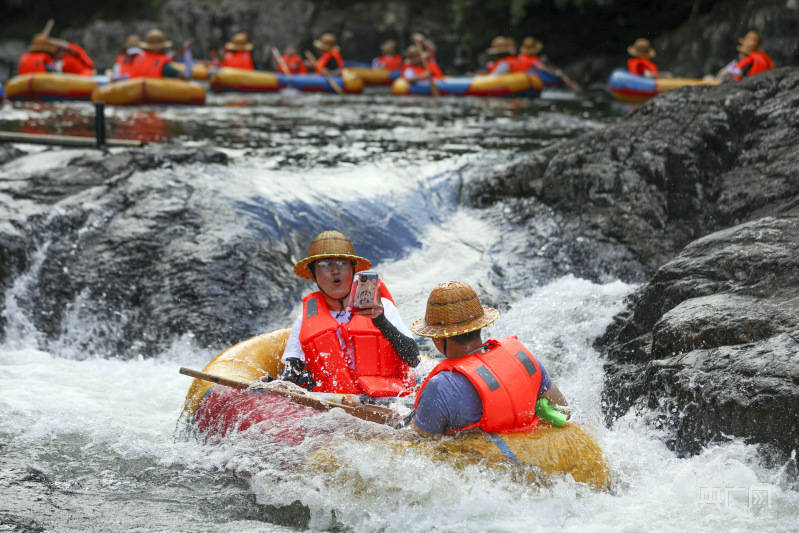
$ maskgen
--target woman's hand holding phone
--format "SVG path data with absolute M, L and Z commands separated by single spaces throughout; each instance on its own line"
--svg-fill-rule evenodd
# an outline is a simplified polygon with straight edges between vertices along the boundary
M 382 314 L 384 310 L 383 306 L 381 302 L 376 302 L 374 303 L 364 304 L 359 310 L 354 313 L 374 319 L 378 317 Z

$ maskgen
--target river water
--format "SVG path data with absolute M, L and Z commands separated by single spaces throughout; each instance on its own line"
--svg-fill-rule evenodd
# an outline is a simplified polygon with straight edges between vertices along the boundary
M 297 468 L 313 440 L 289 451 L 252 436 L 210 443 L 187 436 L 177 421 L 190 380 L 176 373 L 179 366 L 202 368 L 216 353 L 198 346 L 191 335 L 179 335 L 154 357 L 123 357 L 89 338 L 108 326 L 102 316 L 82 317 L 56 342 L 44 342 L 26 309 L 41 248 L 31 245 L 31 271 L 22 273 L 5 293 L 6 338 L 0 351 L 0 531 L 404 531 L 756 531 L 796 531 L 799 498 L 787 471 L 759 448 L 737 441 L 709 447 L 697 456 L 682 459 L 664 445 L 665 437 L 644 414 L 630 414 L 607 429 L 601 412 L 602 359 L 591 346 L 636 287 L 593 259 L 576 261 L 548 211 L 510 201 L 482 209 L 467 205 L 459 193 L 462 184 L 513 160 L 519 154 L 602 127 L 622 116 L 603 100 L 551 93 L 536 101 L 460 99 L 396 99 L 381 93 L 353 97 L 289 94 L 253 96 L 212 96 L 203 108 L 108 109 L 110 136 L 221 148 L 232 158 L 228 166 L 191 167 L 192 184 L 210 196 L 247 197 L 247 191 L 258 189 L 256 206 L 250 197 L 246 212 L 273 213 L 277 223 L 299 223 L 314 214 L 346 213 L 339 229 L 354 236 L 356 251 L 370 257 L 392 291 L 406 324 L 423 315 L 427 293 L 437 282 L 448 279 L 466 280 L 502 310 L 500 319 L 487 330 L 491 337 L 516 335 L 539 357 L 574 407 L 574 420 L 588 430 L 601 446 L 613 475 L 613 491 L 597 493 L 567 477 L 554 479 L 543 488 L 521 485 L 509 476 L 476 468 L 460 471 L 412 454 L 397 456 L 355 441 L 340 450 L 342 468 L 332 475 Z M 0 129 L 89 135 L 93 119 L 91 106 L 74 104 L 12 106 L 4 104 Z M 23 178 L 30 169 L 65 165 L 65 151 L 26 147 L 31 153 L 0 168 L 9 178 Z M 367 436 L 387 431 L 331 411 L 313 419 L 316 428 L 342 435 Z M 402 221 L 393 239 L 385 237 L 385 205 Z M 264 318 L 264 331 L 285 326 L 293 313 Z M 541 251 L 528 266 L 514 260 L 521 246 Z M 222 216 L 215 230 L 233 232 L 235 222 Z M 163 176 L 161 169 L 142 172 L 150 177 Z

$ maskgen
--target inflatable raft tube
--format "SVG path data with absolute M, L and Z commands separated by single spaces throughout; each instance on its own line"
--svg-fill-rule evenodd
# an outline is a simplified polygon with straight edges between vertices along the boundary
M 526 479 L 538 482 L 541 474 L 570 474 L 576 481 L 586 483 L 595 488 L 607 488 L 610 483 L 610 473 L 603 459 L 601 450 L 589 435 L 576 425 L 569 423 L 557 429 L 542 420 L 536 432 L 489 434 L 478 431 L 438 438 L 410 439 L 373 439 L 372 445 L 386 448 L 397 454 L 417 453 L 438 461 L 448 461 L 460 468 L 480 463 L 499 468 L 516 466 Z M 304 433 L 289 424 L 288 417 L 314 416 L 312 408 L 298 405 L 286 405 L 286 400 L 272 395 L 217 387 L 213 383 L 196 379 L 192 383 L 184 400 L 183 419 L 194 421 L 202 430 L 216 432 L 221 436 L 235 430 L 242 430 L 273 416 L 285 445 L 298 445 Z M 232 346 L 218 355 L 205 366 L 204 372 L 241 381 L 256 381 L 265 374 L 276 376 L 282 368 L 281 358 L 291 329 L 285 328 L 257 336 Z M 309 455 L 305 462 L 306 467 L 316 471 L 329 471 L 340 467 L 334 444 L 320 449 Z
M 416 438 L 394 439 L 376 438 L 369 441 L 370 446 L 402 457 L 407 457 L 413 454 L 422 456 L 436 462 L 446 462 L 459 469 L 475 465 L 501 470 L 511 469 L 523 482 L 538 485 L 544 483 L 548 477 L 558 475 L 570 475 L 575 481 L 586 484 L 597 490 L 608 489 L 611 484 L 611 474 L 603 458 L 602 451 L 590 436 L 577 425 L 569 423 L 557 429 L 543 421 L 535 432 L 493 434 L 485 433 L 478 430 L 455 435 L 431 438 Z M 303 464 L 310 471 L 339 475 L 351 469 L 340 460 L 341 455 L 336 451 L 339 446 L 351 448 L 354 443 L 345 438 L 310 453 Z
M 366 68 L 362 67 L 347 67 L 346 70 L 359 77 L 362 79 L 365 85 L 389 85 L 401 76 L 401 70 L 399 69 L 394 70 Z
M 291 87 L 301 91 L 314 92 L 336 92 L 331 80 L 345 93 L 352 94 L 362 93 L 364 81 L 355 74 L 346 69 L 341 76 L 327 77 L 315 74 L 298 74 L 288 75 L 270 72 L 227 68 L 222 68 L 213 74 L 210 81 L 212 90 L 219 92 L 273 92 L 287 87 Z
M 5 92 L 10 100 L 41 101 L 90 100 L 93 91 L 102 83 L 107 81 L 107 77 L 88 77 L 69 74 L 51 73 L 38 73 L 32 74 L 19 75 L 12 78 L 5 84 Z
M 705 85 L 719 85 L 721 81 L 690 78 L 653 78 L 634 75 L 623 69 L 618 69 L 613 71 L 608 83 L 609 92 L 618 100 L 627 103 L 642 103 L 664 92 L 686 86 Z
M 192 67 L 192 79 L 200 81 L 207 80 L 209 76 L 209 67 L 202 63 L 195 63 Z M 185 73 L 185 64 L 178 62 L 172 62 L 171 65 L 182 74 Z
M 193 82 L 183 80 L 166 78 L 136 78 L 136 79 L 116 81 L 96 89 L 91 96 L 93 102 L 103 101 L 108 105 L 135 105 L 168 104 L 195 105 L 204 104 L 206 95 L 203 87 Z
M 543 85 L 539 77 L 533 74 L 520 72 L 495 76 L 455 77 L 449 77 L 433 81 L 440 95 L 498 97 L 539 97 Z M 401 77 L 392 84 L 392 95 L 431 95 L 430 81 L 419 81 L 411 83 Z

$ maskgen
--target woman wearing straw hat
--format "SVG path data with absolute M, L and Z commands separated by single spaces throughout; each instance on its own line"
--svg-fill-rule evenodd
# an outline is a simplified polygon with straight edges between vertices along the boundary
M 305 53 L 309 61 L 308 68 L 313 70 L 318 74 L 335 75 L 339 75 L 344 68 L 344 63 L 338 47 L 336 43 L 336 37 L 331 33 L 325 33 L 312 43 L 320 55 L 318 59 L 314 58 L 307 50 Z
M 650 60 L 656 56 L 655 50 L 651 48 L 649 40 L 644 38 L 638 38 L 633 44 L 627 48 L 628 53 L 631 57 L 628 60 L 628 71 L 632 74 L 640 76 L 653 77 L 658 77 L 658 67 Z
M 137 34 L 131 34 L 126 39 L 123 45 L 120 49 L 111 73 L 112 78 L 117 79 L 129 77 L 131 67 L 136 56 L 143 51 L 139 46 L 141 39 Z
M 419 44 L 409 45 L 406 51 L 405 59 L 405 63 L 402 69 L 402 77 L 411 82 L 431 78 L 434 80 L 442 79 L 444 75 L 434 58 L 423 52 Z
M 517 59 L 521 65 L 522 70 L 526 71 L 532 69 L 541 69 L 544 67 L 542 59 L 538 56 L 543 48 L 543 43 L 533 37 L 525 37 L 522 42 Z
M 245 31 L 235 34 L 232 40 L 225 45 L 225 51 L 224 56 L 220 64 L 221 67 L 227 67 L 248 70 L 254 70 L 254 65 L 251 53 L 253 46 L 249 41 L 249 35 Z
M 738 49 L 741 59 L 735 66 L 735 72 L 734 79 L 738 81 L 747 76 L 752 76 L 774 68 L 773 60 L 764 51 L 760 49 L 761 41 L 759 34 L 753 31 L 749 31 L 743 38 L 739 39 L 739 44 Z
M 18 65 L 18 75 L 48 72 L 56 72 L 57 70 L 53 57 L 56 52 L 56 46 L 52 44 L 48 36 L 42 33 L 34 36 L 27 52 L 21 55 Z
M 315 391 L 380 396 L 398 396 L 410 393 L 415 383 L 415 375 L 411 368 L 419 364 L 419 350 L 409 331 L 400 318 L 399 313 L 387 288 L 379 281 L 380 300 L 372 304 L 360 306 L 360 310 L 353 313 L 346 302 L 352 287 L 354 274 L 371 268 L 370 261 L 355 254 L 351 241 L 339 231 L 324 231 L 315 237 L 309 247 L 307 256 L 295 264 L 294 271 L 298 276 L 315 282 L 318 290 L 303 298 L 302 311 L 293 326 L 282 359 L 285 368 L 279 377 Z
M 538 421 L 535 411 L 537 400 L 543 397 L 558 405 L 567 406 L 565 399 L 544 368 L 515 337 L 482 342 L 481 330 L 496 320 L 499 314 L 497 310 L 482 305 L 476 293 L 468 284 L 457 281 L 439 283 L 429 294 L 425 316 L 412 324 L 411 330 L 418 335 L 432 338 L 436 348 L 446 357 L 430 373 L 417 394 L 415 408 L 411 426 L 421 434 L 438 434 L 465 430 L 477 427 L 487 432 L 529 431 L 536 428 Z
M 494 75 L 499 75 L 523 71 L 523 70 L 515 55 L 516 54 L 515 43 L 511 38 L 499 36 L 493 39 L 490 47 L 486 52 L 492 59 L 491 65 L 488 70 L 489 74 Z
M 374 69 L 398 70 L 402 67 L 403 57 L 397 52 L 397 44 L 395 40 L 387 40 L 381 44 L 381 49 L 382 55 L 373 59 L 371 66 Z
M 139 42 L 142 52 L 135 57 L 130 69 L 130 78 L 176 78 L 182 76 L 181 72 L 171 65 L 172 58 L 166 54 L 166 50 L 172 47 L 172 42 L 167 40 L 161 30 L 155 29 L 151 29 L 147 34 L 144 41 Z M 190 69 L 186 69 L 189 71 L 186 77 L 190 77 Z

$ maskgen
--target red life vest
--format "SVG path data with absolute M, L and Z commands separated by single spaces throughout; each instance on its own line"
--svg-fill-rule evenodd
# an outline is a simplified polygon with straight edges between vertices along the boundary
M 755 50 L 736 64 L 735 68 L 746 74 L 735 76 L 736 81 L 740 80 L 744 76 L 752 76 L 765 71 L 773 69 L 774 67 L 772 59 L 764 52 L 760 50 Z
M 493 73 L 503 64 L 508 64 L 508 69 L 507 73 L 519 72 L 524 70 L 516 58 L 511 56 L 512 57 L 504 57 L 496 61 L 492 66 L 489 71 L 489 73 Z
M 20 75 L 33 73 L 48 72 L 47 66 L 51 66 L 51 70 L 55 69 L 55 64 L 50 54 L 43 52 L 26 52 L 20 58 L 18 68 L 18 72 Z
M 303 297 L 303 315 L 299 338 L 305 357 L 308 370 L 317 384 L 313 391 L 355 394 L 367 394 L 371 396 L 398 396 L 410 393 L 415 377 L 409 366 L 402 361 L 390 343 L 373 323 L 371 319 L 357 314 L 346 324 L 340 324 L 330 315 L 328 306 L 322 293 L 318 291 Z M 380 296 L 393 301 L 385 286 L 380 282 Z M 342 350 L 337 331 L 345 341 L 348 354 Z
M 394 70 L 402 68 L 403 59 L 401 55 L 397 54 L 396 55 L 378 56 L 377 61 L 382 69 Z
M 249 70 L 254 70 L 254 66 L 251 54 L 249 51 L 238 51 L 226 50 L 223 59 L 220 64 L 221 67 L 228 67 Z
M 482 417 L 477 423 L 452 431 L 453 432 L 479 427 L 485 432 L 496 433 L 519 431 L 531 431 L 537 427 L 538 421 L 535 409 L 541 384 L 541 371 L 538 362 L 514 335 L 501 340 L 490 340 L 485 344 L 489 346 L 489 352 L 469 355 L 455 359 L 446 359 L 438 364 L 431 372 L 417 394 L 416 401 L 417 405 L 424 388 L 432 377 L 442 371 L 454 371 L 463 374 L 477 390 L 481 398 L 483 409 Z
M 415 78 L 419 78 L 426 75 L 428 70 L 421 66 L 411 64 L 407 64 L 402 68 L 403 77 L 407 78 L 407 69 L 411 69 Z M 443 73 L 433 59 L 427 62 L 431 77 L 435 80 L 443 78 Z
M 322 55 L 316 62 L 315 69 L 317 74 L 322 74 L 325 69 L 333 70 L 337 68 L 342 69 L 344 68 L 343 60 L 340 53 L 337 49 L 333 48 Z M 333 60 L 339 65 L 331 68 L 328 64 Z
M 130 77 L 133 62 L 136 57 L 136 55 L 121 54 L 117 56 L 115 63 L 118 67 L 118 74 L 121 76 L 125 76 Z
M 161 78 L 164 66 L 170 63 L 171 59 L 166 55 L 162 53 L 158 53 L 143 49 L 142 53 L 138 54 L 133 61 L 130 70 L 130 78 Z
M 648 59 L 641 57 L 632 57 L 628 59 L 628 71 L 632 74 L 642 76 L 648 71 L 653 75 L 657 74 L 658 70 L 655 64 Z
M 539 57 L 535 55 L 520 54 L 516 57 L 522 71 L 526 71 L 532 69 L 538 69 L 542 68 L 543 64 Z
M 84 76 L 93 76 L 94 63 L 82 47 L 74 43 L 68 43 L 70 51 L 62 58 L 62 72 Z
M 294 74 L 306 74 L 308 73 L 307 69 L 304 64 L 300 57 L 296 53 L 291 55 L 283 55 L 282 57 L 283 61 L 288 68 L 288 72 L 284 69 L 282 65 L 278 65 L 278 71 L 285 74 L 289 73 Z

